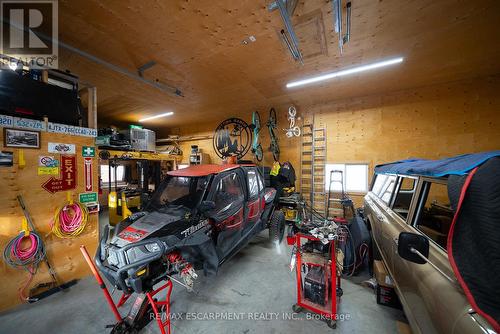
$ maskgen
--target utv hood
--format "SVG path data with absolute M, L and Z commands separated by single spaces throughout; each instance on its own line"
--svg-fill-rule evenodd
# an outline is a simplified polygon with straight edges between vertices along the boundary
M 178 235 L 183 229 L 187 228 L 184 220 L 181 215 L 176 215 L 168 213 L 162 213 L 155 211 L 157 212 L 142 212 L 135 215 L 143 215 L 134 221 L 134 216 L 131 217 L 132 223 L 127 226 L 112 238 L 110 243 L 118 247 L 122 247 L 131 243 L 137 242 L 153 236 L 163 237 L 169 235 Z

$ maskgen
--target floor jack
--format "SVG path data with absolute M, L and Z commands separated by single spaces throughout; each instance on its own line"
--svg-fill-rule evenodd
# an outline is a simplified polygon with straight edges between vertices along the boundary
M 170 307 L 170 298 L 172 290 L 172 281 L 168 279 L 165 284 L 155 290 L 145 293 L 138 294 L 127 316 L 123 317 L 117 309 L 124 305 L 131 295 L 123 293 L 119 301 L 116 305 L 113 300 L 93 261 L 89 255 L 83 244 L 80 249 L 104 295 L 117 321 L 114 325 L 107 326 L 107 328 L 112 328 L 110 334 L 133 334 L 137 333 L 148 324 L 151 320 L 155 319 L 162 334 L 171 334 Z M 164 301 L 159 301 L 153 297 L 166 288 L 166 296 Z M 166 320 L 163 320 L 162 315 L 165 315 Z

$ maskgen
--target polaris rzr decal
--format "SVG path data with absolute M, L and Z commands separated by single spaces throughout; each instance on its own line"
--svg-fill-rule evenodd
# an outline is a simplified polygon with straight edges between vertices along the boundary
M 185 237 L 186 237 L 197 231 L 208 224 L 208 219 L 205 219 L 196 225 L 188 227 L 187 229 L 181 232 L 181 234 Z
M 118 237 L 124 240 L 131 242 L 136 242 L 140 240 L 146 236 L 147 232 L 143 230 L 139 230 L 129 226 L 119 233 Z
M 111 243 L 119 247 L 123 247 L 125 245 L 129 243 L 136 242 L 143 239 L 156 231 L 173 222 L 178 221 L 180 217 L 168 214 L 156 212 L 152 212 L 145 215 L 126 228 L 112 239 Z M 140 235 L 132 234 L 139 230 Z

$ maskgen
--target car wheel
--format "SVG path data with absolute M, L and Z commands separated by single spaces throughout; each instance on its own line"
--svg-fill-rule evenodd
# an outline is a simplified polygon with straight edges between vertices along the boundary
M 270 222 L 269 229 L 269 234 L 270 240 L 278 244 L 282 242 L 284 236 L 285 230 L 285 217 L 284 213 L 280 210 L 275 210 L 272 215 Z

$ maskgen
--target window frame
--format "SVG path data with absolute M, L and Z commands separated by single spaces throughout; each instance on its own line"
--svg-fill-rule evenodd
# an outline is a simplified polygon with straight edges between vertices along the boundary
M 429 240 L 429 244 L 433 246 L 438 250 L 447 256 L 448 252 L 445 248 L 442 247 L 436 242 L 422 231 L 416 227 L 417 219 L 422 211 L 430 189 L 428 185 L 432 183 L 438 183 L 447 186 L 447 178 L 442 177 L 438 178 L 426 177 L 423 176 L 419 178 L 417 187 L 415 192 L 418 194 L 418 198 L 413 200 L 417 201 L 411 215 L 411 224 L 409 221 L 408 223 L 412 228 L 415 232 L 425 237 Z
M 329 190 L 329 182 L 327 184 L 327 180 L 329 181 L 329 176 L 327 176 L 328 165 L 344 165 L 343 172 L 343 177 L 344 191 L 351 195 L 366 195 L 371 189 L 371 184 L 369 179 L 370 173 L 370 163 L 366 162 L 327 162 L 325 165 L 325 173 L 324 178 L 325 182 L 324 186 L 327 193 Z M 366 166 L 366 183 L 365 187 L 366 191 L 352 190 L 347 189 L 347 166 L 357 165 Z M 333 190 L 332 193 L 341 193 L 337 190 Z
M 402 219 L 405 223 L 410 225 L 409 221 L 413 220 L 412 219 L 413 213 L 413 208 L 416 198 L 420 196 L 418 192 L 419 190 L 418 186 L 419 184 L 419 177 L 410 175 L 399 175 L 398 173 L 397 177 L 395 187 L 388 206 L 396 215 Z M 408 178 L 414 180 L 413 193 L 408 209 L 408 214 L 406 218 L 402 216 L 394 210 L 394 206 L 396 199 L 397 195 L 401 188 L 403 182 L 403 178 Z M 386 174 L 389 176 L 391 175 Z
M 372 181 L 372 185 L 369 191 L 370 192 L 388 207 L 390 208 L 393 200 L 393 198 L 396 192 L 395 190 L 396 190 L 398 183 L 398 175 L 392 174 L 385 174 L 381 173 L 381 174 L 374 173 L 374 176 Z M 383 186 L 385 185 L 387 181 L 390 177 L 394 177 L 394 187 L 392 191 L 391 195 L 387 202 L 383 200 L 383 197 L 379 196 L 379 193 L 377 193 L 373 192 L 373 187 L 375 183 L 377 178 L 380 174 L 387 177 L 385 182 L 381 185 Z M 381 189 L 379 190 L 382 190 L 382 186 Z
M 224 173 L 218 174 L 216 178 L 212 182 L 213 190 L 210 192 L 208 200 L 214 201 L 216 204 L 216 198 L 218 190 L 219 183 L 224 179 L 234 174 L 238 178 L 239 186 L 242 192 L 242 198 L 241 203 L 237 203 L 239 205 L 229 209 L 230 214 L 236 212 L 244 206 L 248 198 L 248 187 L 243 175 L 244 171 L 242 170 L 231 170 Z M 225 213 L 222 211 L 218 211 L 215 216 L 224 216 Z M 214 209 L 215 214 L 216 209 Z
M 259 177 L 259 173 L 256 168 L 249 168 L 245 170 L 247 182 L 248 194 L 248 198 L 250 199 L 254 199 L 258 197 L 260 192 L 261 192 L 261 186 Z M 255 178 L 256 188 L 256 192 L 253 194 L 251 193 L 252 189 L 250 185 L 250 173 L 254 173 L 253 174 Z
M 114 176 L 115 173 L 114 173 L 113 169 L 118 168 L 123 168 L 123 176 L 121 180 L 116 180 L 116 184 L 120 186 L 126 185 L 128 183 L 124 180 L 125 178 L 126 171 L 124 165 L 119 165 L 115 167 L 112 167 L 108 164 L 100 164 L 99 167 L 99 174 L 102 188 L 109 187 L 110 184 L 115 184 L 115 181 L 113 180 Z M 111 169 L 111 180 L 105 181 L 103 179 L 103 175 L 106 175 L 106 177 L 109 177 L 109 172 Z M 103 167 L 107 168 L 106 172 L 102 174 L 102 169 Z M 118 169 L 116 174 L 118 175 Z

